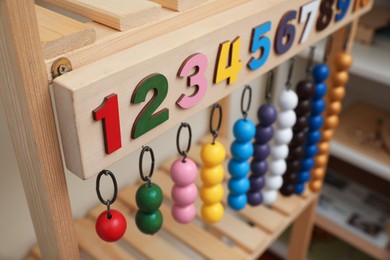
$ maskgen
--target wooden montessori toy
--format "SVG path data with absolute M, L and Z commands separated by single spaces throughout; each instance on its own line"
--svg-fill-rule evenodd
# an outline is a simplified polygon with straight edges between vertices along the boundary
M 154 164 L 155 162 L 153 150 L 148 146 L 144 146 L 142 149 L 139 160 L 139 170 L 141 178 L 145 183 L 141 185 L 138 189 L 136 193 L 136 202 L 139 209 L 138 210 L 135 217 L 137 227 L 143 233 L 152 235 L 161 229 L 163 221 L 163 217 L 161 212 L 159 209 L 163 201 L 163 196 L 162 191 L 159 186 L 151 182 L 152 177 L 154 169 Z M 145 152 L 149 152 L 151 157 L 151 166 L 149 174 L 146 177 L 143 172 L 143 157 Z
M 200 196 L 203 202 L 201 209 L 201 214 L 204 221 L 211 223 L 215 223 L 221 220 L 224 214 L 224 208 L 221 202 L 224 194 L 224 189 L 222 185 L 222 182 L 224 174 L 224 170 L 222 164 L 226 157 L 226 152 L 224 147 L 220 142 L 216 141 L 221 126 L 222 118 L 222 107 L 218 104 L 213 104 L 211 112 L 209 125 L 210 133 L 212 134 L 213 138 L 212 142 L 204 145 L 201 151 L 202 166 L 201 173 L 201 177 L 203 184 L 200 190 Z M 213 129 L 213 118 L 216 110 L 218 110 L 218 119 L 217 127 Z
M 174 183 L 171 194 L 173 202 L 172 211 L 172 215 L 177 222 L 185 224 L 190 222 L 196 217 L 196 211 L 194 203 L 198 194 L 198 190 L 194 182 L 198 176 L 198 169 L 196 163 L 187 157 L 188 152 L 190 151 L 192 135 L 191 128 L 188 123 L 181 123 L 178 130 L 176 142 L 178 153 L 184 157 L 174 161 L 170 169 L 170 175 Z M 187 129 L 189 136 L 186 150 L 182 150 L 180 147 L 180 133 L 183 128 Z
M 254 147 L 253 159 L 251 163 L 250 188 L 247 194 L 249 205 L 254 206 L 260 205 L 263 201 L 263 197 L 261 191 L 265 183 L 265 175 L 268 169 L 267 159 L 270 154 L 271 147 L 268 143 L 272 138 L 274 133 L 273 124 L 276 120 L 277 116 L 277 112 L 274 106 L 270 103 L 271 95 L 271 87 L 273 83 L 273 71 L 269 71 L 266 90 L 266 104 L 262 105 L 258 110 L 257 115 L 259 123 L 256 127 L 255 141 L 253 145 Z
M 101 213 L 97 219 L 95 228 L 98 235 L 102 240 L 109 242 L 114 242 L 118 240 L 122 237 L 126 230 L 127 223 L 125 218 L 119 211 L 111 209 L 111 205 L 115 202 L 117 195 L 117 183 L 115 177 L 111 171 L 107 170 L 103 170 L 97 175 L 96 184 L 96 189 L 97 195 L 101 203 L 107 206 L 107 210 Z M 114 188 L 114 193 L 111 199 L 104 200 L 100 192 L 100 180 L 103 175 L 110 176 L 112 180 Z
M 278 102 L 280 109 L 276 122 L 277 126 L 274 136 L 274 143 L 271 147 L 271 159 L 268 172 L 265 178 L 266 182 L 265 187 L 262 192 L 263 196 L 264 204 L 271 205 L 276 201 L 278 191 L 284 183 L 282 178 L 287 168 L 286 159 L 288 155 L 288 145 L 293 137 L 293 133 L 292 128 L 296 121 L 296 115 L 294 110 L 298 103 L 298 97 L 295 92 L 291 88 L 291 78 L 293 71 L 295 59 L 291 59 L 290 62 L 286 85 L 278 98 Z
M 337 123 L 351 59 L 349 55 L 354 30 L 346 37 L 346 25 L 356 28 L 358 19 L 372 8 L 373 0 L 153 0 L 115 0 L 109 1 L 87 0 L 48 0 L 40 1 L 0 0 L 0 64 L 0 94 L 40 250 L 31 250 L 26 259 L 80 259 L 80 253 L 92 259 L 133 259 L 141 256 L 147 259 L 184 259 L 189 257 L 182 247 L 204 259 L 257 259 L 289 225 L 293 225 L 287 259 L 306 259 L 318 196 L 322 181 L 326 169 L 330 140 Z M 298 198 L 280 198 L 274 190 L 280 186 L 283 175 L 282 194 L 289 195 L 302 190 L 303 182 L 296 186 L 305 150 L 314 152 L 306 140 L 319 140 L 318 131 L 313 129 L 308 136 L 304 129 L 319 118 L 315 113 L 309 121 L 310 103 L 318 103 L 314 84 L 303 80 L 297 86 L 298 106 L 293 90 L 284 89 L 279 99 L 280 111 L 268 102 L 257 113 L 260 121 L 255 138 L 254 154 L 251 165 L 250 189 L 247 193 L 247 165 L 250 148 L 241 153 L 240 149 L 248 146 L 253 133 L 234 133 L 235 142 L 230 161 L 225 161 L 230 128 L 231 94 L 330 35 L 334 38 L 327 63 L 330 69 L 322 134 L 308 191 Z M 115 178 L 106 170 L 142 148 L 139 172 L 132 166 L 126 174 L 133 183 L 118 192 L 117 199 L 101 200 L 104 205 L 85 211 L 85 215 L 74 220 L 68 192 L 84 192 L 69 188 L 64 174 L 74 174 L 82 180 L 111 176 L 116 191 Z M 201 185 L 196 181 L 196 168 L 186 156 L 190 147 L 178 150 L 181 155 L 178 161 L 176 151 L 160 165 L 154 165 L 154 155 L 151 148 L 143 145 L 160 138 L 167 147 L 175 142 L 162 135 L 210 107 L 213 121 L 200 123 L 198 127 L 209 125 L 213 138 L 197 136 L 191 148 L 193 162 L 200 166 Z M 148 175 L 143 175 L 142 158 L 145 153 L 152 157 L 151 169 Z M 79 15 L 89 23 L 81 22 L 59 12 L 64 9 Z M 289 149 L 286 145 L 291 137 L 292 109 L 298 114 Z M 244 192 L 249 205 L 265 203 L 273 206 L 245 207 Z M 224 183 L 225 166 L 230 170 L 231 180 Z M 49 1 L 54 11 L 35 5 Z M 240 164 L 244 169 L 232 170 L 233 163 Z M 283 176 L 284 161 L 288 152 L 287 169 Z M 195 185 L 199 185 L 199 196 L 202 201 L 197 199 Z M 224 204 L 238 211 L 224 210 Z M 270 143 L 275 123 L 274 143 Z M 189 126 L 180 125 L 182 130 L 190 130 Z M 120 243 L 105 243 L 122 238 Z M 120 224 L 112 226 L 113 220 L 120 220 Z M 348 49 L 342 46 L 345 39 L 348 43 Z M 307 180 L 307 175 L 301 174 L 301 180 Z M 191 196 L 182 196 L 181 192 L 188 192 Z M 166 147 L 154 147 L 156 152 Z M 109 208 L 115 200 L 115 210 Z M 138 181 L 141 174 L 142 185 Z
M 256 128 L 253 122 L 247 117 L 251 102 L 252 96 L 252 90 L 250 86 L 246 85 L 242 93 L 241 100 L 241 111 L 243 118 L 236 121 L 233 127 L 233 132 L 235 139 L 231 146 L 231 151 L 232 157 L 229 161 L 228 168 L 231 177 L 228 182 L 229 193 L 227 200 L 229 206 L 235 210 L 241 210 L 247 205 L 247 193 L 250 187 L 250 183 L 247 175 L 250 170 L 250 164 L 248 161 L 253 155 L 253 146 L 251 141 L 254 137 L 256 132 Z M 244 106 L 244 101 L 246 92 L 248 96 L 246 106 Z

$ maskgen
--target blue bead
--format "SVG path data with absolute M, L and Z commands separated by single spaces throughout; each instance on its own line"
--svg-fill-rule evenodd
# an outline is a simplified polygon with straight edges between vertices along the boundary
M 301 160 L 301 170 L 303 171 L 307 171 L 313 168 L 314 166 L 314 160 L 311 158 L 306 158 Z
M 270 126 L 266 127 L 259 124 L 259 125 L 256 126 L 255 141 L 256 143 L 261 144 L 265 144 L 269 142 L 272 138 L 274 134 L 274 130 L 272 126 Z
M 321 82 L 323 83 L 317 83 L 315 86 L 315 91 L 313 97 L 314 100 L 318 100 L 323 98 L 327 91 L 327 86 L 325 82 Z
M 307 143 L 308 145 L 317 144 L 321 139 L 321 132 L 319 131 L 309 131 L 307 134 Z
M 250 166 L 249 162 L 245 161 L 238 161 L 233 159 L 229 161 L 228 166 L 228 170 L 232 177 L 237 178 L 241 178 L 246 177 L 250 170 Z
M 261 192 L 248 192 L 247 195 L 247 200 L 249 205 L 254 206 L 260 205 L 263 201 L 263 197 Z
M 295 194 L 299 195 L 303 194 L 304 190 L 305 190 L 305 186 L 304 183 L 299 183 L 295 185 Z
M 247 202 L 247 198 L 246 194 L 237 195 L 229 194 L 227 199 L 228 203 L 228 204 L 232 209 L 236 210 L 240 210 L 244 208 L 246 206 Z
M 228 186 L 230 193 L 237 195 L 240 194 L 244 194 L 248 191 L 250 187 L 250 183 L 248 179 L 249 178 L 230 178 L 228 182 Z
M 328 77 L 330 73 L 330 71 L 327 65 L 325 64 L 319 64 L 315 66 L 313 70 L 313 76 L 315 83 L 321 82 L 325 81 Z
M 264 176 L 268 170 L 268 165 L 267 161 L 262 161 L 252 160 L 250 166 L 250 168 L 252 172 L 252 176 Z
M 302 171 L 298 173 L 298 183 L 305 183 L 309 181 L 311 177 L 311 175 L 309 171 Z
M 255 142 L 253 149 L 254 147 L 254 151 L 253 155 L 254 159 L 258 161 L 262 161 L 266 159 L 269 156 L 270 152 L 270 148 L 269 144 L 256 144 Z
M 316 116 L 313 116 L 309 117 L 309 131 L 318 130 L 321 128 L 324 122 L 323 117 L 320 115 Z
M 241 143 L 236 140 L 236 141 L 233 142 L 231 146 L 231 152 L 234 159 L 241 161 L 245 161 L 252 157 L 254 150 L 252 143 L 249 142 Z
M 318 148 L 316 144 L 311 144 L 313 145 L 307 145 L 304 147 L 305 151 L 305 157 L 314 157 L 318 152 Z
M 320 100 L 316 100 L 312 102 L 311 113 L 311 115 L 320 115 L 325 109 L 325 101 L 322 99 L 318 99 Z
M 241 142 L 247 142 L 251 141 L 254 137 L 256 130 L 256 128 L 253 122 L 249 119 L 238 119 L 234 125 L 233 130 L 234 137 L 237 138 L 235 139 Z
M 264 187 L 265 183 L 265 178 L 262 176 L 254 176 L 252 175 L 249 179 L 250 183 L 250 187 L 249 191 L 252 192 L 259 191 Z
M 273 124 L 276 120 L 277 116 L 277 112 L 274 106 L 270 104 L 263 104 L 259 109 L 257 115 L 261 125 L 264 126 L 269 126 Z

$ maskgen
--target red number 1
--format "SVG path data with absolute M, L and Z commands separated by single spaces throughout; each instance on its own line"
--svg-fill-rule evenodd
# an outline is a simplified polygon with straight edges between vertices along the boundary
M 108 155 L 121 148 L 121 139 L 120 126 L 119 115 L 118 102 L 118 98 L 116 94 L 112 94 L 106 97 L 105 96 L 103 103 L 97 108 L 93 112 L 93 118 L 97 121 L 102 120 L 104 136 L 105 147 L 105 151 Z

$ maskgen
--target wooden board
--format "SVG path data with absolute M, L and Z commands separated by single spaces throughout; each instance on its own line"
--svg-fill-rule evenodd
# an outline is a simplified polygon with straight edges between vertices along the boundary
M 251 44 L 252 29 L 270 20 L 273 25 L 267 36 L 273 41 L 280 18 L 284 15 L 286 8 L 297 12 L 308 0 L 291 1 L 283 0 L 276 1 L 266 0 L 255 0 L 219 14 L 133 47 L 118 54 L 58 77 L 54 82 L 54 90 L 67 168 L 83 179 L 91 177 L 102 169 L 115 162 L 154 138 L 162 132 L 167 130 L 181 121 L 229 94 L 240 87 L 249 80 L 257 77 L 335 30 L 368 10 L 370 5 L 353 13 L 349 13 L 344 19 L 336 23 L 332 23 L 319 33 L 313 28 L 307 41 L 300 45 L 299 40 L 305 27 L 303 23 L 295 24 L 297 37 L 291 49 L 283 55 L 277 55 L 270 46 L 270 54 L 267 61 L 263 66 L 256 70 L 251 70 L 246 67 L 246 63 L 259 54 L 247 51 Z M 154 73 L 159 73 L 168 80 L 168 94 L 159 107 L 158 111 L 166 108 L 169 112 L 169 119 L 152 130 L 144 134 L 142 138 L 130 137 L 133 132 L 134 123 L 143 111 L 145 105 L 139 104 L 129 104 L 136 87 L 141 85 Z M 182 63 L 190 56 L 199 52 L 208 57 L 208 67 L 204 74 L 209 86 L 206 95 L 194 106 L 189 109 L 182 109 L 175 105 L 182 93 L 186 95 L 192 95 L 193 89 L 186 86 L 186 80 L 177 76 L 178 71 Z M 119 96 L 120 126 L 120 137 L 123 142 L 120 149 L 111 154 L 106 155 L 101 123 L 94 121 L 92 117 L 92 111 L 100 106 L 105 98 L 114 93 Z M 242 63 L 242 69 L 237 76 L 237 81 L 229 85 L 224 81 L 218 84 L 214 84 L 214 70 L 217 66 L 214 60 L 217 56 L 219 44 L 228 41 L 233 41 L 237 37 L 241 37 L 241 44 L 239 56 Z
M 46 60 L 93 43 L 96 38 L 96 33 L 91 24 L 82 23 L 44 8 L 36 5 L 35 6 L 37 17 L 39 33 L 40 38 L 45 58 Z
M 157 20 L 160 16 L 161 6 L 158 4 L 143 0 L 112 0 L 108 1 L 102 0 L 43 0 L 45 1 L 95 21 L 122 31 Z
M 164 7 L 175 10 L 176 11 L 184 11 L 198 5 L 203 3 L 207 1 L 208 0 L 150 0 L 152 1 L 160 4 Z
M 339 125 L 334 138 L 339 142 L 367 156 L 375 159 L 390 167 L 390 153 L 381 137 L 383 127 L 387 124 L 383 122 L 390 122 L 390 112 L 385 110 L 363 102 L 357 102 L 349 107 L 344 111 L 342 112 Z M 383 120 L 382 125 L 378 125 L 378 120 Z

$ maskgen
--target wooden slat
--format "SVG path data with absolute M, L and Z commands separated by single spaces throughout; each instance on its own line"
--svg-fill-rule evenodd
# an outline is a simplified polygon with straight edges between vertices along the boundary
M 101 260 L 108 259 L 136 259 L 116 243 L 109 243 L 102 240 L 98 237 L 95 231 L 95 224 L 92 220 L 85 218 L 81 218 L 75 222 L 75 227 L 79 245 L 81 249 L 95 259 Z
M 36 5 L 35 8 L 38 22 L 39 34 L 44 54 L 45 59 L 48 59 L 82 47 L 93 43 L 96 38 L 96 33 L 91 24 L 82 23 L 44 8 Z
M 170 211 L 166 205 L 162 203 L 160 209 L 164 217 L 164 221 L 163 228 L 169 233 L 200 254 L 207 258 L 214 259 L 243 259 L 247 257 L 247 255 L 241 251 L 237 250 L 237 248 L 230 248 L 220 240 L 194 224 L 189 224 L 183 225 L 176 222 L 171 215 Z M 119 197 L 126 205 L 136 209 L 135 195 L 137 186 L 132 186 L 119 193 Z
M 125 233 L 122 239 L 128 243 L 132 247 L 146 257 L 150 259 L 189 259 L 189 257 L 184 254 L 180 251 L 172 244 L 168 241 L 164 239 L 158 234 L 151 236 L 146 235 L 140 232 L 136 226 L 134 217 L 129 213 L 129 208 L 124 205 L 122 201 L 116 201 L 112 208 L 119 210 L 123 214 L 126 219 L 127 223 L 127 228 Z M 100 213 L 106 209 L 104 205 L 100 205 L 100 206 L 93 209 L 89 212 L 89 216 L 96 220 Z
M 285 197 L 280 194 L 278 194 L 278 196 L 276 200 L 272 206 L 270 207 L 280 212 L 286 216 L 290 216 L 293 212 L 297 211 L 303 202 L 303 201 L 298 198 L 295 196 Z
M 93 20 L 108 26 L 122 31 L 155 21 L 160 17 L 161 6 L 158 4 L 143 0 L 112 0 L 108 1 L 104 0 L 43 0 L 45 1 Z
M 203 3 L 207 2 L 207 0 L 150 0 L 152 1 L 160 4 L 164 7 L 177 11 L 184 11 L 199 5 Z

